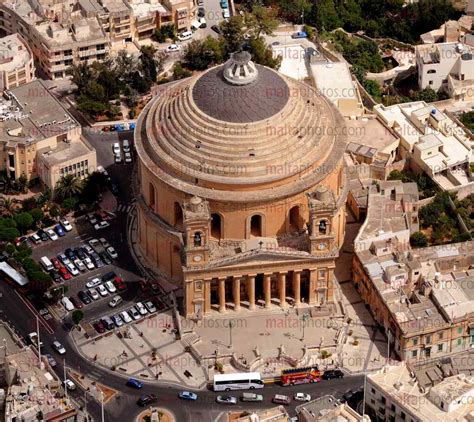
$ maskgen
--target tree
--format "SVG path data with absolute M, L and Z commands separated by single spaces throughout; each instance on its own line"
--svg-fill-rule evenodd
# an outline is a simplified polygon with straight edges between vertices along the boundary
M 266 43 L 264 39 L 261 37 L 259 38 L 251 39 L 249 43 L 249 51 L 252 56 L 252 60 L 257 63 L 274 69 L 278 69 L 281 65 L 282 57 L 280 56 L 274 57 L 272 50 Z
M 184 50 L 184 61 L 187 67 L 191 69 L 204 70 L 215 64 L 223 63 L 224 57 L 224 43 L 222 38 L 219 39 L 209 36 L 203 40 L 194 40 L 187 44 Z
M 73 65 L 68 69 L 72 77 L 71 80 L 77 87 L 78 91 L 81 92 L 89 83 L 93 78 L 92 69 L 86 63 L 82 63 L 78 65 Z
M 96 171 L 90 174 L 84 182 L 82 192 L 80 198 L 81 203 L 90 204 L 95 203 L 98 199 L 100 194 L 104 192 L 110 184 L 108 176 L 101 172 Z
M 62 202 L 61 206 L 66 213 L 67 213 L 75 209 L 79 201 L 77 197 L 69 197 L 71 198 L 67 198 Z
M 55 199 L 63 200 L 80 194 L 82 190 L 82 181 L 77 177 L 73 175 L 67 175 L 62 177 L 57 183 L 55 189 L 55 194 L 54 192 Z
M 191 72 L 183 68 L 182 64 L 179 61 L 175 63 L 173 69 L 173 78 L 176 80 L 182 79 L 187 77 L 191 76 Z
M 425 88 L 416 95 L 416 100 L 428 102 L 434 102 L 438 100 L 438 96 L 436 92 L 433 89 L 429 88 Z
M 410 242 L 411 246 L 415 248 L 422 247 L 426 247 L 428 244 L 428 240 L 425 234 L 421 232 L 414 232 L 410 237 Z
M 3 199 L 2 208 L 2 214 L 5 216 L 11 216 L 13 215 L 15 210 L 15 206 L 14 202 L 10 199 L 9 198 L 5 198 Z
M 22 212 L 20 213 L 15 215 L 14 218 L 17 224 L 17 227 L 22 235 L 23 234 L 30 228 L 31 228 L 34 222 L 33 218 L 30 213 L 26 212 Z
M 35 208 L 31 210 L 30 213 L 33 219 L 34 223 L 36 223 L 36 224 L 41 221 L 44 217 L 44 213 L 41 209 L 37 208 Z
M 60 210 L 58 206 L 54 205 L 50 208 L 49 213 L 49 214 L 53 219 L 58 217 L 60 214 Z
M 474 111 L 470 111 L 462 114 L 461 115 L 459 118 L 459 119 L 467 128 L 473 132 L 474 132 Z
M 222 35 L 224 39 L 224 49 L 227 56 L 235 52 L 241 51 L 244 43 L 244 21 L 241 15 L 235 15 L 226 21 L 224 21 L 219 25 L 222 31 Z
M 333 0 L 320 0 L 313 5 L 313 11 L 311 16 L 312 20 L 319 31 L 331 31 L 341 26 L 341 21 L 336 10 L 335 5 Z
M 257 5 L 252 8 L 252 13 L 245 13 L 245 24 L 250 35 L 254 38 L 259 38 L 263 34 L 267 35 L 271 35 L 278 26 L 278 22 L 276 18 L 276 10 L 271 9 L 260 5 Z
M 80 322 L 84 317 L 84 315 L 83 311 L 79 310 L 74 310 L 72 314 L 72 320 L 74 324 L 78 325 Z
M 18 181 L 17 181 L 19 189 L 21 193 L 26 193 L 28 190 L 28 179 L 27 177 L 23 172 L 18 179 Z

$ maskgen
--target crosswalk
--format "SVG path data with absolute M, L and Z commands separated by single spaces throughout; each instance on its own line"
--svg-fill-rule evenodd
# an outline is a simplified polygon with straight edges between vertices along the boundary
M 119 203 L 117 207 L 117 212 L 128 213 L 132 210 L 135 201 L 131 201 L 127 203 Z

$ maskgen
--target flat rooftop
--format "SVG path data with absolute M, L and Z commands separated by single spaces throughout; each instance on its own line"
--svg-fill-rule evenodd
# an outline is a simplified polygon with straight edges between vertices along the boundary
M 0 71 L 10 72 L 23 67 L 31 60 L 30 52 L 26 45 L 18 34 L 13 34 L 8 36 L 7 36 L 0 39 Z
M 358 139 L 359 143 L 371 148 L 375 148 L 378 152 L 385 153 L 391 153 L 392 150 L 398 146 L 399 139 L 377 119 L 373 118 L 362 118 L 360 119 L 349 119 L 345 121 L 348 134 L 352 139 Z
M 56 148 L 52 149 L 49 147 L 43 148 L 38 150 L 37 153 L 41 155 L 41 159 L 50 166 L 58 165 L 67 161 L 72 160 L 85 155 L 91 152 L 92 150 L 86 143 L 81 140 L 76 140 L 78 141 L 68 142 L 69 143 L 64 142 L 58 143 Z

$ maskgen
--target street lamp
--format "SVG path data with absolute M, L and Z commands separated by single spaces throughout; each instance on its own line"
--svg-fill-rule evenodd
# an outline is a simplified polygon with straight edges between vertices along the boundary
M 231 348 L 233 344 L 232 335 L 232 329 L 234 326 L 234 322 L 235 321 L 231 320 L 229 322 L 229 339 L 230 341 L 229 348 Z
M 302 332 L 302 337 L 301 341 L 303 341 L 305 337 L 305 323 L 306 321 L 309 317 L 309 315 L 305 313 L 306 314 L 303 314 L 301 318 L 302 322 L 302 328 L 303 334 Z

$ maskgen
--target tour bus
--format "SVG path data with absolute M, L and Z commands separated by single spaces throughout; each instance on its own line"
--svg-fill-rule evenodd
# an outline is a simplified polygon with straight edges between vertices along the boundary
M 45 256 L 43 256 L 40 260 L 40 261 L 42 265 L 46 271 L 50 271 L 54 269 L 54 267 L 50 260 Z
M 239 390 L 252 389 L 263 388 L 264 386 L 260 373 L 255 372 L 253 373 L 243 373 L 221 374 L 214 375 L 214 391 L 222 391 Z

